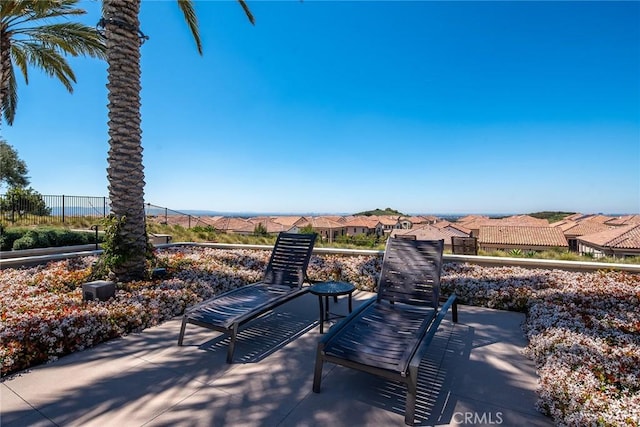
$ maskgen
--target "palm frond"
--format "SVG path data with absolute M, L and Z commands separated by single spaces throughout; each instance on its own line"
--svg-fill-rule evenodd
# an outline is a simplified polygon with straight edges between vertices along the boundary
M 17 87 L 14 70 L 12 68 L 8 70 L 7 81 L 7 94 L 6 99 L 3 99 L 3 103 L 2 107 L 3 115 L 4 119 L 8 125 L 12 125 L 14 121 L 18 98 L 17 95 Z
M 245 1 L 246 0 L 237 0 L 244 11 L 247 17 L 252 25 L 255 25 L 255 20 L 253 15 Z
M 18 1 L 12 0 L 2 0 L 0 3 L 0 21 L 7 27 L 11 26 L 17 27 L 29 22 L 40 21 L 50 18 L 65 17 L 75 15 L 81 15 L 86 14 L 85 10 L 73 7 L 79 0 L 22 0 Z
M 79 23 L 59 23 L 57 24 L 44 25 L 33 28 L 25 28 L 17 30 L 13 33 L 26 35 L 28 39 L 37 40 L 46 45 L 52 48 L 60 49 L 65 52 L 74 56 L 84 55 L 106 59 L 106 47 L 103 39 L 95 29 Z
M 11 45 L 11 55 L 14 65 L 18 67 L 21 71 L 23 75 L 26 84 L 28 85 L 29 81 L 28 76 L 28 65 L 27 61 L 26 56 L 23 49 L 19 46 Z
M 75 76 L 73 71 L 64 57 L 56 50 L 42 45 L 38 43 L 26 42 L 20 45 L 24 55 L 24 60 L 26 64 L 42 69 L 47 75 L 57 77 L 70 93 L 74 92 L 72 84 L 76 82 Z
M 198 52 L 202 55 L 202 45 L 198 25 L 198 21 L 193 4 L 192 0 L 178 0 L 178 5 L 183 13 L 185 19 L 194 38 Z

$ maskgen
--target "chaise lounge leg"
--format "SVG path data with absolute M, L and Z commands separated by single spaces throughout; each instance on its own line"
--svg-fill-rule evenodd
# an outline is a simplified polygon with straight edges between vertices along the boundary
M 409 368 L 409 375 L 407 379 L 406 409 L 405 410 L 405 424 L 410 426 L 414 426 L 415 416 L 415 410 L 417 398 L 417 381 L 418 373 L 417 368 Z
M 235 350 L 235 346 L 237 337 L 238 328 L 238 324 L 234 324 L 231 329 L 230 332 L 230 336 L 231 338 L 229 346 L 228 345 L 228 350 L 226 362 L 230 364 L 233 362 L 233 355 Z
M 458 307 L 457 300 L 453 302 L 452 307 L 452 319 L 454 323 L 457 323 L 458 321 Z
M 318 393 L 320 392 L 322 376 L 323 365 L 322 352 L 322 344 L 319 344 L 318 347 L 316 358 L 314 373 L 313 388 L 313 392 Z
M 178 346 L 182 346 L 183 342 L 184 335 L 187 323 L 187 317 L 185 316 L 183 316 L 181 328 L 178 340 Z

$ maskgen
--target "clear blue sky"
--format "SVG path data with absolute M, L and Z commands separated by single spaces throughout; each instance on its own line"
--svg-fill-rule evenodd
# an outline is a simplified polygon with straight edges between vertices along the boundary
M 411 2 L 247 1 L 257 20 L 252 28 L 236 1 L 196 1 L 205 55 L 199 56 L 175 1 L 142 1 L 141 30 L 151 37 L 142 47 L 142 120 L 147 202 L 177 210 L 200 209 L 230 212 L 350 213 L 369 209 L 390 207 L 408 213 L 525 213 L 544 210 L 616 213 L 640 213 L 640 2 Z M 28 164 L 32 187 L 43 194 L 108 196 L 106 173 L 108 151 L 106 65 L 93 59 L 72 59 L 78 82 L 72 96 L 56 81 L 32 71 L 28 87 L 19 78 L 19 106 L 13 127 L 2 126 L 2 135 Z M 93 25 L 99 20 L 100 2 L 86 2 L 84 22 Z

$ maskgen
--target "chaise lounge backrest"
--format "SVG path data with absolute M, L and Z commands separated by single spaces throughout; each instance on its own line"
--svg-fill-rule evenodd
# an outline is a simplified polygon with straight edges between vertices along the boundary
M 274 287 L 280 287 L 301 288 L 306 278 L 306 268 L 309 262 L 315 238 L 315 234 L 280 233 L 278 236 L 264 274 L 263 282 Z
M 437 309 L 440 295 L 440 275 L 442 267 L 442 253 L 444 246 L 444 240 L 414 240 L 390 238 L 387 243 L 383 261 L 383 265 L 378 286 L 378 300 L 421 306 L 430 306 Z

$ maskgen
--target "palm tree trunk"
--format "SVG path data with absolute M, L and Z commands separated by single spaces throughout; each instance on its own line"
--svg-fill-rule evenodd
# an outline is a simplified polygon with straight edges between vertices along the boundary
M 12 67 L 10 52 L 10 37 L 4 30 L 4 28 L 0 28 L 0 125 L 4 115 L 4 106 L 8 96 L 9 96 L 9 79 L 10 67 Z
M 146 256 L 148 240 L 146 234 L 144 204 L 144 169 L 142 159 L 140 97 L 141 88 L 140 77 L 140 48 L 141 42 L 138 35 L 140 0 L 103 0 L 103 7 L 107 51 L 109 128 L 108 179 L 112 213 L 119 219 L 124 219 L 119 238 L 123 245 L 119 249 L 122 260 L 114 269 L 115 280 L 126 281 L 144 278 L 146 271 Z

